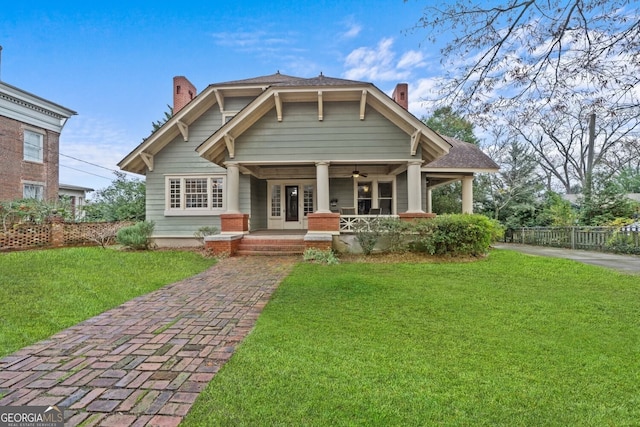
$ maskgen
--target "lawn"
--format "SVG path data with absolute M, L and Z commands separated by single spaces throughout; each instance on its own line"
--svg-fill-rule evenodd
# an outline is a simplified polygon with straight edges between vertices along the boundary
M 130 252 L 92 247 L 51 250 L 27 251 L 0 254 L 0 357 L 45 338 L 55 333 L 125 302 L 135 297 L 203 271 L 215 262 L 195 253 L 180 251 L 156 251 Z
M 188 426 L 285 425 L 325 426 L 332 425 L 401 426 L 433 425 L 558 426 L 636 425 L 640 419 L 640 282 L 637 277 L 565 260 L 536 257 L 495 249 L 488 259 L 472 263 L 420 264 L 341 264 L 335 267 L 300 263 L 274 294 L 252 332 L 200 396 L 182 425 Z

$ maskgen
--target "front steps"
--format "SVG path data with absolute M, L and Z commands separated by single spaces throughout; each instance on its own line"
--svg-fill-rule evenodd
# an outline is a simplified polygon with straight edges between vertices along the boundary
M 249 235 L 244 236 L 241 240 L 238 247 L 237 255 L 269 255 L 273 256 L 292 255 L 302 255 L 305 250 L 305 246 L 304 235 L 274 235 L 270 236 L 264 235 Z

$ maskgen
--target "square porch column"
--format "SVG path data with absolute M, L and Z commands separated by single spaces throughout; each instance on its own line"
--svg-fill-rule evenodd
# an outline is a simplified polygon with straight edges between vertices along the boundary
M 340 224 L 340 214 L 331 212 L 330 208 L 329 187 L 329 162 L 325 161 L 315 162 L 316 168 L 317 206 L 317 210 L 307 215 L 308 223 L 308 233 L 322 233 L 339 234 Z
M 462 180 L 462 213 L 466 213 L 471 214 L 473 213 L 473 182 L 474 176 L 465 176 Z
M 227 178 L 226 182 L 227 186 L 226 190 L 227 206 L 226 213 L 220 215 L 221 225 L 221 234 L 227 234 L 248 233 L 248 221 L 249 215 L 241 213 L 239 209 L 239 165 L 233 161 L 225 164 L 227 168 Z
M 407 174 L 408 200 L 408 208 L 407 213 L 423 213 L 421 195 L 422 190 L 421 187 L 421 169 L 422 161 L 410 161 L 408 164 Z

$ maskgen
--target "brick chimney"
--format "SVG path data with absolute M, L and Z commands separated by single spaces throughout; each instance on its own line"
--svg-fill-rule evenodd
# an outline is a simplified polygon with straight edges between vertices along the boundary
M 392 99 L 401 106 L 408 111 L 408 83 L 398 83 L 395 88 L 392 95 Z
M 197 92 L 195 87 L 186 77 L 182 76 L 177 76 L 173 78 L 173 114 L 175 114 L 181 110 L 185 106 L 196 96 Z

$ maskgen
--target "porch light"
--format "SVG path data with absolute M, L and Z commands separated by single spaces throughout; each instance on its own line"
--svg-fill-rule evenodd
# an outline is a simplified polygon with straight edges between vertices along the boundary
M 360 175 L 358 170 L 354 170 L 352 173 L 352 177 L 354 178 L 358 178 Z

